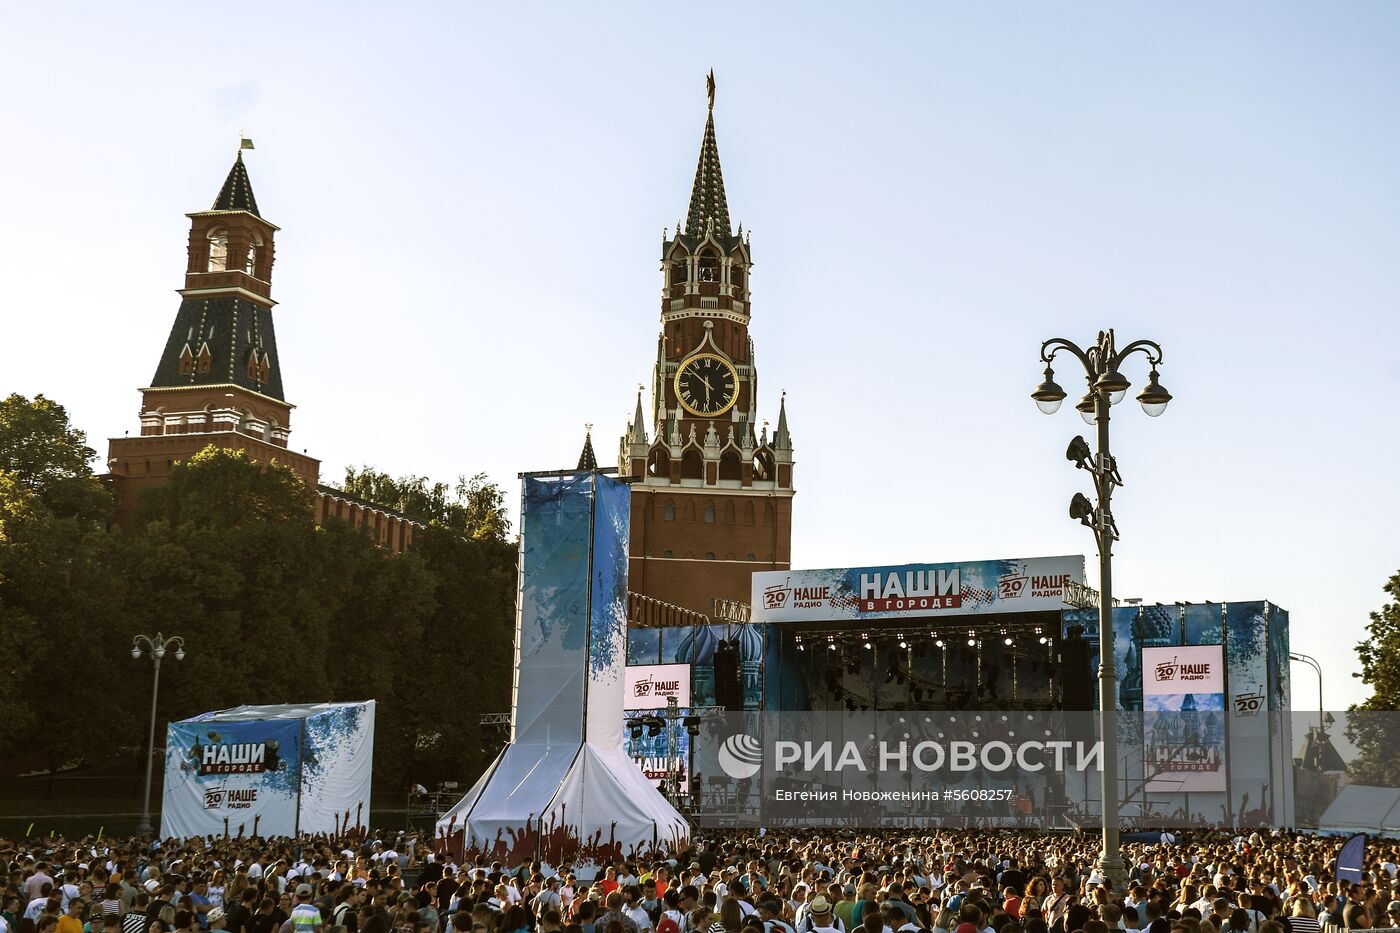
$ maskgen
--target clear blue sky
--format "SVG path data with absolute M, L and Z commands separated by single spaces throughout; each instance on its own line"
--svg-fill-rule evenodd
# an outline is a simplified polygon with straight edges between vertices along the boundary
M 797 455 L 794 564 L 825 566 L 1094 552 L 1088 532 L 1065 518 L 1067 499 L 1085 484 L 1061 452 L 1083 425 L 1071 410 L 1047 419 L 1031 403 L 1040 340 L 1057 334 L 1090 341 L 1101 326 L 1163 343 L 1162 381 L 1178 398 L 1160 420 L 1119 407 L 1114 441 L 1127 484 L 1118 497 L 1117 593 L 1151 600 L 1270 599 L 1292 610 L 1295 647 L 1323 659 L 1331 708 L 1360 698 L 1352 649 L 1399 561 L 1396 396 L 1400 388 L 1400 174 L 1400 7 L 1392 3 L 924 4 L 411 4 L 239 2 L 234 8 L 151 3 L 11 5 L 0 22 L 1 252 L 5 286 L 0 389 L 59 398 L 105 456 L 105 437 L 138 430 L 138 388 L 149 382 L 179 300 L 188 212 L 209 207 L 243 130 L 257 142 L 247 162 L 262 212 L 281 227 L 273 289 L 286 392 L 296 409 L 291 445 L 320 457 L 331 481 L 350 463 L 446 478 L 484 470 L 515 493 L 517 471 L 572 465 L 589 421 L 602 459 L 610 459 L 655 355 L 661 232 L 684 212 L 704 121 L 704 72 L 718 74 L 717 131 L 732 215 L 754 231 L 754 327 L 765 418 L 786 389 Z M 1309 705 L 1314 675 L 1299 667 L 1300 705 Z

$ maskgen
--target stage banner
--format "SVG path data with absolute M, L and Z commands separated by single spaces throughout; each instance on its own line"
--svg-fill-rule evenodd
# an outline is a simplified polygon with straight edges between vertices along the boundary
M 580 741 L 583 737 L 590 613 L 590 549 L 593 527 L 593 474 L 582 473 L 558 476 L 525 477 L 523 487 L 520 589 L 518 603 L 514 710 L 512 740 L 517 743 L 544 744 Z
M 326 833 L 338 836 L 349 828 L 368 830 L 374 739 L 375 700 L 358 703 L 329 704 L 321 711 L 304 719 L 301 800 L 298 827 L 302 834 Z
M 676 697 L 678 706 L 687 708 L 690 704 L 690 684 L 691 670 L 688 664 L 653 665 L 629 666 L 624 669 L 624 710 L 654 710 L 667 708 L 670 696 Z
M 1232 755 L 1229 761 L 1229 793 L 1228 811 L 1237 825 L 1256 825 L 1261 822 L 1274 823 L 1281 815 L 1273 807 L 1273 790 L 1277 785 L 1269 719 L 1268 636 L 1268 615 L 1264 601 L 1230 602 L 1225 606 L 1225 646 L 1228 686 L 1232 701 L 1228 714 Z M 1248 697 L 1264 696 L 1262 704 L 1256 706 Z
M 1061 611 L 1068 608 L 1064 598 L 1067 584 L 1084 584 L 1084 558 L 1080 556 L 1054 557 L 833 569 L 757 572 L 752 575 L 752 603 L 755 622 L 811 622 L 939 617 L 1008 612 Z
M 301 722 L 295 719 L 239 722 L 175 722 L 167 728 L 165 775 L 161 812 L 161 838 L 185 838 L 204 835 L 291 836 L 297 833 L 298 798 L 301 773 Z
M 621 726 L 624 704 L 624 673 L 627 649 L 628 554 L 631 491 L 628 485 L 600 474 L 590 474 L 593 512 L 587 583 L 588 617 L 584 740 L 602 749 L 622 751 L 623 743 Z
M 1227 790 L 1225 756 L 1225 683 L 1223 649 L 1219 646 L 1178 646 L 1142 649 L 1144 768 L 1148 793 L 1197 792 L 1221 792 Z

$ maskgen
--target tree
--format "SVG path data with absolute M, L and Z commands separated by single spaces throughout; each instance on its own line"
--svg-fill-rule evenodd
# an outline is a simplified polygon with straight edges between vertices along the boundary
M 470 538 L 506 541 L 510 530 L 509 514 L 504 507 L 505 493 L 482 473 L 470 477 L 460 476 L 454 487 L 442 482 L 432 483 L 425 477 L 406 476 L 395 478 L 365 465 L 359 469 L 347 467 L 342 489 L 349 495 L 393 510 L 425 524 L 437 524 Z
M 161 521 L 173 526 L 189 523 L 202 528 L 225 530 L 261 522 L 309 522 L 313 514 L 314 498 L 310 489 L 291 469 L 276 462 L 258 464 L 248 460 L 243 452 L 210 445 L 174 467 L 166 484 L 147 491 L 142 498 L 138 524 Z
M 450 486 L 412 477 L 395 480 L 369 469 L 347 474 L 353 494 L 397 508 L 428 523 L 408 553 L 394 557 L 376 546 L 366 530 L 335 521 L 315 525 L 312 492 L 290 469 L 212 445 L 173 467 L 165 485 L 146 491 L 130 536 L 110 529 L 111 494 L 90 469 L 93 453 L 59 404 L 13 396 L 0 403 L 0 626 L 6 650 L 0 654 L 0 761 L 55 770 L 125 748 L 145 753 L 146 713 L 150 699 L 150 661 L 129 656 L 136 633 L 185 637 L 186 659 L 162 664 L 159 722 L 234 705 L 377 699 L 376 787 L 398 791 L 412 781 L 470 777 L 486 766 L 493 750 L 482 746 L 479 715 L 508 708 L 511 679 L 515 561 L 501 490 L 479 475 Z
M 1349 766 L 1350 779 L 1358 783 L 1400 787 L 1400 572 L 1390 578 L 1384 588 L 1391 600 L 1378 611 L 1372 612 L 1367 629 L 1369 638 L 1356 646 L 1362 670 L 1354 675 L 1372 688 L 1373 693 L 1365 702 L 1352 706 L 1347 721 L 1346 736 L 1358 747 L 1360 754 Z
M 172 716 L 249 703 L 305 702 L 328 697 L 330 684 L 326 668 L 332 618 L 346 593 L 341 579 L 354 576 L 349 560 L 378 561 L 371 542 L 361 540 L 355 554 L 332 551 L 313 521 L 311 491 L 290 469 L 277 463 L 255 464 L 242 453 L 210 445 L 173 468 L 167 483 L 144 493 L 136 532 L 126 552 L 125 578 L 130 582 L 132 604 L 141 606 L 144 628 L 187 638 L 187 659 L 169 674 L 169 708 Z
M 12 394 L 0 401 L 0 472 L 10 474 L 18 485 L 37 494 L 43 503 L 58 517 L 78 516 L 85 521 L 101 521 L 110 515 L 112 507 L 110 496 L 95 477 L 90 465 L 97 454 L 88 446 L 85 433 L 72 427 L 65 407 L 39 394 L 32 401 L 18 394 Z
M 502 490 L 481 474 L 460 477 L 454 486 L 413 476 L 395 478 L 368 466 L 347 470 L 343 489 L 350 495 L 394 509 L 427 525 L 415 538 L 409 556 L 420 561 L 432 585 L 433 609 L 411 630 L 415 641 L 399 638 L 400 656 L 413 659 L 395 693 L 403 719 L 376 730 L 380 771 L 393 767 L 397 772 L 383 778 L 400 785 L 474 777 L 488 765 L 495 751 L 482 737 L 481 714 L 509 710 L 513 656 L 516 547 L 508 538 L 510 528 Z
M 65 408 L 39 395 L 32 402 L 16 394 L 0 401 L 0 632 L 4 632 L 6 649 L 0 667 L 0 759 L 14 760 L 20 754 L 51 769 L 85 757 L 99 738 L 93 711 L 106 711 L 100 724 L 109 736 L 100 741 L 109 745 L 130 721 L 126 711 L 127 680 L 108 677 L 115 655 L 110 653 L 121 624 L 123 583 L 112 560 L 121 540 L 106 529 L 113 508 L 110 494 L 90 469 L 93 453 L 82 432 L 71 428 Z

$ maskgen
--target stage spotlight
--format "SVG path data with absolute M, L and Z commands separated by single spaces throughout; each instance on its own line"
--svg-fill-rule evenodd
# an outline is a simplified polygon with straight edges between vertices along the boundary
M 1083 436 L 1076 436 L 1070 443 L 1066 452 L 1066 458 L 1075 463 L 1076 469 L 1092 469 L 1092 462 L 1093 454 Z
M 970 647 L 974 647 L 976 644 L 976 639 L 970 636 L 967 641 L 967 645 Z
M 638 721 L 632 720 L 630 726 L 630 731 L 631 737 L 634 742 L 640 740 L 642 736 L 642 727 Z
M 873 647 L 872 643 L 868 640 L 863 642 L 864 649 L 872 649 Z
M 656 717 L 651 717 L 646 722 L 648 736 L 653 738 L 659 736 L 664 725 L 664 721 Z
M 936 639 L 934 643 L 937 648 L 942 649 L 946 646 L 944 642 L 940 637 L 940 639 Z
M 906 640 L 903 634 L 898 635 L 899 640 L 898 644 L 901 649 L 907 649 L 908 645 Z
M 827 642 L 827 650 L 834 652 L 836 649 L 836 645 L 833 637 L 828 635 Z
M 896 671 L 892 668 L 887 671 L 885 677 L 885 683 L 890 683 L 894 681 L 896 676 Z
M 1044 636 L 1039 637 L 1039 643 L 1042 645 L 1047 645 L 1049 640 Z
M 1004 644 L 1007 646 L 1011 646 L 1013 643 L 1013 638 L 1008 636 L 1004 640 Z
M 1092 505 L 1082 493 L 1075 493 L 1070 505 L 1069 512 L 1070 518 L 1077 521 L 1086 526 L 1093 527 L 1093 520 L 1094 510 Z

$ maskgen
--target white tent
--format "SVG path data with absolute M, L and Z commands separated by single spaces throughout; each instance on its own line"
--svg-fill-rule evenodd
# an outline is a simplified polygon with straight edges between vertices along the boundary
M 596 863 L 629 856 L 654 845 L 673 850 L 689 833 L 688 824 L 654 787 L 622 749 L 607 751 L 590 744 L 565 746 L 510 744 L 464 798 L 438 821 L 437 832 L 440 837 L 460 834 L 464 847 L 503 860 L 519 845 L 537 851 L 540 857 L 557 864 L 564 858 Z
M 540 857 L 555 864 L 588 865 L 645 852 L 655 845 L 673 851 L 689 834 L 688 824 L 625 753 L 622 741 L 630 487 L 594 472 L 526 475 L 522 491 L 521 573 L 517 601 L 516 653 L 511 742 L 465 797 L 436 823 L 438 846 L 461 853 L 476 852 L 513 865 Z
M 1400 789 L 1352 784 L 1344 787 L 1319 819 L 1317 828 L 1321 832 L 1350 833 L 1365 832 L 1373 836 L 1400 837 Z

